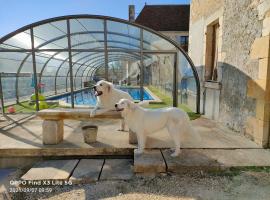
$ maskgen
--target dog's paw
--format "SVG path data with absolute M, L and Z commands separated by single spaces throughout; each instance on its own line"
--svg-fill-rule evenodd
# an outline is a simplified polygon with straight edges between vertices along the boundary
M 134 152 L 136 154 L 142 154 L 143 152 L 143 150 L 139 149 L 135 149 Z
M 174 153 L 171 154 L 171 157 L 175 157 L 180 156 L 178 155 L 182 152 L 180 150 L 178 151 L 175 150 Z
M 96 111 L 94 110 L 90 112 L 90 117 L 94 117 L 96 115 Z

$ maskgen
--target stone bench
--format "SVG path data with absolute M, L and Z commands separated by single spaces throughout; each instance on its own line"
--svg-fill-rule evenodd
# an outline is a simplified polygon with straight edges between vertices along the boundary
M 114 111 L 109 111 L 105 113 L 96 115 L 94 117 L 90 117 L 90 110 L 88 109 L 48 109 L 44 110 L 38 111 L 36 115 L 44 120 L 42 126 L 43 144 L 59 144 L 62 140 L 63 142 L 64 129 L 64 125 L 63 120 L 66 119 L 76 120 L 89 119 L 87 120 L 96 119 L 122 119 L 120 112 Z M 136 143 L 136 136 L 135 134 L 130 132 L 129 135 L 129 139 L 130 143 Z

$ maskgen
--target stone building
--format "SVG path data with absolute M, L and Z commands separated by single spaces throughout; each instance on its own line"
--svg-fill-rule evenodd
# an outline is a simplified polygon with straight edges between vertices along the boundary
M 220 122 L 234 130 L 242 133 L 250 137 L 257 143 L 264 147 L 269 147 L 269 132 L 270 128 L 269 124 L 270 108 L 270 49 L 269 45 L 270 19 L 270 0 L 192 0 L 191 5 L 189 40 L 189 55 L 198 69 L 201 83 L 201 111 L 208 117 Z
M 189 25 L 190 5 L 145 5 L 144 7 L 135 20 L 136 23 L 143 25 L 152 29 L 158 31 L 176 41 L 181 45 L 183 49 L 188 50 L 188 43 Z

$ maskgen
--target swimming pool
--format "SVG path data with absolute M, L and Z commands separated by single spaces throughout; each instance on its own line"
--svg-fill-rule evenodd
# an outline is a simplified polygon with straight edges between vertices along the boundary
M 77 105 L 88 105 L 92 106 L 96 104 L 96 97 L 94 94 L 93 90 L 89 89 L 85 89 L 87 90 L 82 90 L 74 93 L 74 103 Z M 129 93 L 134 100 L 140 100 L 140 88 L 118 88 L 124 91 Z M 48 99 L 46 100 L 61 100 L 66 102 L 67 103 L 71 103 L 71 95 L 70 93 L 62 95 L 53 97 L 46 98 Z M 154 99 L 144 88 L 143 99 L 146 100 L 154 100 Z

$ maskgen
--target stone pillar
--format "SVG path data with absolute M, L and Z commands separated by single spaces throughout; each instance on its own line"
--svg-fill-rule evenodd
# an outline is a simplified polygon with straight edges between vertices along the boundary
M 269 31 L 266 35 L 264 31 L 262 32 L 264 33 L 261 38 L 256 38 L 251 48 L 251 54 L 250 52 L 251 59 L 257 59 L 259 62 L 258 79 L 248 81 L 248 90 L 247 92 L 248 96 L 256 99 L 256 116 L 248 119 L 247 124 L 247 128 L 246 132 L 253 137 L 254 141 L 258 144 L 263 147 L 269 147 L 269 142 L 270 136 L 269 138 L 270 122 L 270 40 Z M 270 16 L 265 18 L 269 21 Z
M 129 131 L 129 144 L 137 144 L 137 138 L 136 133 L 135 133 L 130 130 Z
M 42 126 L 43 130 L 42 135 L 43 133 L 43 144 L 57 144 L 63 141 L 63 120 L 44 120 Z

